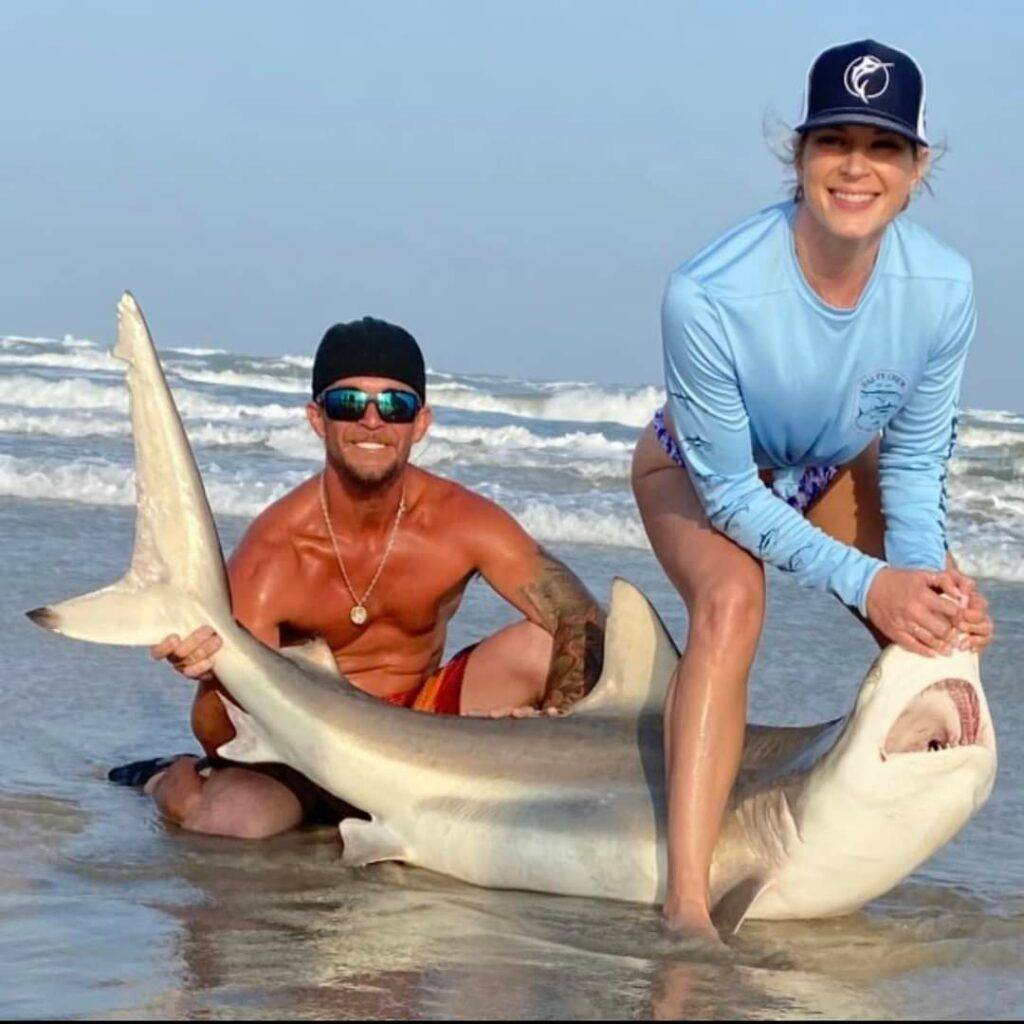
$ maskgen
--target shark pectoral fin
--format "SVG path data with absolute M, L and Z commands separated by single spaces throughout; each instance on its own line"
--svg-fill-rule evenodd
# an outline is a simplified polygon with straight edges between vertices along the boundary
M 332 651 L 330 647 L 322 638 L 317 637 L 307 642 L 279 649 L 278 653 L 304 668 L 312 669 L 317 674 L 328 674 L 334 681 L 342 678 Z
M 770 881 L 761 875 L 746 877 L 722 896 L 718 901 L 712 911 L 712 920 L 719 933 L 725 936 L 734 934 L 738 931 L 755 901 L 769 887 Z
M 342 864 L 349 867 L 356 867 L 382 861 L 407 859 L 407 852 L 400 838 L 388 827 L 376 821 L 356 818 L 347 818 L 340 822 L 339 829 L 343 843 Z
M 253 718 L 222 694 L 217 693 L 235 730 L 235 737 L 218 748 L 217 753 L 224 758 L 243 763 L 276 763 L 284 761 L 263 735 Z

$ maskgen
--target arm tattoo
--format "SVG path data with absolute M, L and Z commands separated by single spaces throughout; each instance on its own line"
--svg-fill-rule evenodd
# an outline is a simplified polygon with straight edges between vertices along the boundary
M 553 637 L 552 659 L 546 683 L 543 707 L 563 710 L 583 697 L 595 684 L 600 674 L 603 658 L 605 614 L 580 580 L 565 565 L 541 548 L 539 552 L 538 569 L 533 581 L 521 589 L 521 594 L 536 612 L 541 624 Z

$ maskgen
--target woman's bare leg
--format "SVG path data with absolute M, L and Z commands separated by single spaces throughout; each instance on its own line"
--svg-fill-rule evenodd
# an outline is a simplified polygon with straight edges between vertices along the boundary
M 710 527 L 687 474 L 662 452 L 651 427 L 642 434 L 634 456 L 633 486 L 644 524 L 661 564 L 686 603 L 691 618 L 688 640 L 668 693 L 665 727 L 668 783 L 668 884 L 665 913 L 669 923 L 689 932 L 709 932 L 708 878 L 711 856 L 741 755 L 746 706 L 746 683 L 763 622 L 764 578 L 761 562 Z M 834 538 L 877 557 L 884 557 L 884 517 L 881 510 L 877 441 L 840 470 L 829 489 L 807 509 L 806 519 Z M 882 646 L 889 642 L 865 622 Z
M 633 487 L 644 525 L 660 563 L 684 599 L 689 613 L 689 632 L 686 646 L 670 685 L 665 714 L 666 762 L 668 789 L 668 881 L 664 916 L 671 927 L 689 934 L 716 935 L 710 919 L 708 878 L 711 859 L 730 791 L 738 771 L 745 728 L 747 680 L 763 623 L 765 593 L 762 563 L 710 526 L 688 475 L 661 451 L 651 427 L 647 429 L 638 443 L 633 462 Z
M 851 462 L 842 467 L 827 491 L 810 506 L 806 514 L 807 519 L 832 537 L 861 551 L 879 558 L 884 557 L 884 518 L 882 513 L 878 466 L 879 446 L 876 440 Z
M 879 445 L 877 440 L 856 458 L 842 467 L 827 491 L 805 511 L 808 521 L 836 539 L 874 557 L 884 558 L 884 536 L 885 524 L 882 512 L 878 467 Z M 881 648 L 887 646 L 890 641 L 853 608 L 853 613 L 871 633 Z

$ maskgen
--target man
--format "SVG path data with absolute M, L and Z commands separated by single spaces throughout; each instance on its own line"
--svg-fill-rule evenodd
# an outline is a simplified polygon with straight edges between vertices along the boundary
M 307 419 L 325 448 L 325 469 L 265 510 L 250 526 L 227 565 L 235 618 L 266 644 L 277 648 L 318 636 L 327 642 L 344 677 L 367 692 L 395 704 L 437 714 L 505 714 L 556 713 L 580 698 L 598 678 L 603 643 L 604 613 L 574 574 L 544 550 L 501 508 L 458 484 L 409 465 L 410 449 L 427 434 L 433 416 L 425 401 L 425 368 L 420 348 L 408 331 L 368 317 L 328 329 L 316 353 Z M 211 667 L 221 641 L 207 626 L 182 639 L 172 635 L 151 651 L 199 683 L 192 711 L 192 729 L 208 756 L 136 762 L 111 771 L 111 780 L 146 787 L 163 814 L 189 831 L 248 838 L 273 836 L 306 820 L 337 820 L 347 809 L 294 770 L 282 765 L 240 767 L 216 758 L 216 750 L 235 735 L 217 692 L 224 693 Z M 448 626 L 471 578 L 478 573 L 525 617 L 440 665 Z

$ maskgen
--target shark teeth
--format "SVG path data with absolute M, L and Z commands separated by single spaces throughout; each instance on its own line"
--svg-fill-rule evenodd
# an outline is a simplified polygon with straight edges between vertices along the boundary
M 981 710 L 978 695 L 973 685 L 964 679 L 948 678 L 937 682 L 918 693 L 906 706 L 889 731 L 882 752 L 883 760 L 887 755 L 920 752 L 937 752 L 955 747 L 972 746 L 978 742 L 981 725 Z
M 971 745 L 976 742 L 980 725 L 980 706 L 977 694 L 973 686 L 963 680 L 949 679 L 933 685 L 948 693 L 956 706 L 960 718 L 961 728 L 961 738 L 960 745 Z

